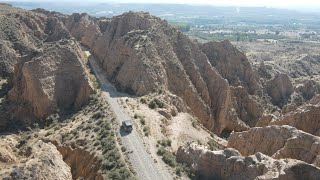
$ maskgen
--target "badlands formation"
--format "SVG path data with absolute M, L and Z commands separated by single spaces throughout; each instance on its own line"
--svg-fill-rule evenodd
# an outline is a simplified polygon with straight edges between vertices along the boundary
M 291 80 L 291 74 L 284 74 L 266 66 L 262 62 L 258 69 L 254 69 L 245 54 L 236 49 L 229 41 L 201 43 L 191 39 L 162 19 L 143 12 L 128 12 L 112 18 L 97 18 L 84 14 L 65 15 L 40 9 L 29 11 L 0 4 L 0 63 L 1 101 L 0 130 L 1 134 L 0 163 L 0 177 L 7 179 L 76 179 L 82 177 L 86 179 L 129 179 L 136 175 L 126 156 L 125 148 L 119 140 L 117 125 L 114 120 L 110 106 L 101 96 L 100 90 L 88 64 L 87 49 L 96 58 L 106 77 L 127 99 L 123 102 L 129 114 L 140 120 L 144 133 L 149 134 L 150 129 L 146 128 L 145 121 L 150 124 L 155 123 L 155 117 L 161 117 L 161 132 L 156 136 L 155 130 L 160 127 L 151 127 L 150 136 L 142 137 L 146 140 L 164 137 L 170 141 L 164 149 L 174 158 L 175 164 L 183 164 L 192 176 L 199 179 L 320 179 L 320 132 L 318 82 L 307 80 L 298 84 Z M 189 128 L 195 138 L 205 133 L 212 146 L 202 142 L 188 142 L 171 147 L 171 140 L 175 144 L 175 125 L 184 120 L 188 121 L 188 116 L 193 121 Z M 132 104 L 146 109 L 140 113 L 146 117 L 148 111 L 155 116 L 145 120 L 138 115 L 132 114 Z M 153 147 L 149 147 L 150 154 L 156 154 L 155 143 Z M 189 129 L 179 129 L 179 133 L 186 133 Z M 171 134 L 164 133 L 169 129 Z

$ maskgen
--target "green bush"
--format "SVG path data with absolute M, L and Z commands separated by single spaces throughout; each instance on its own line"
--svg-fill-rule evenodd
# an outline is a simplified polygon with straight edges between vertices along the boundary
M 169 152 L 167 151 L 166 150 L 162 157 L 162 160 L 167 164 L 172 167 L 175 167 L 176 163 L 175 156 Z
M 101 142 L 97 141 L 94 143 L 94 146 L 98 146 L 100 143 Z
M 212 150 L 218 150 L 219 148 L 219 146 L 217 142 L 213 139 L 212 139 L 208 141 L 209 149 Z
M 165 142 L 167 142 L 167 146 L 171 147 L 172 141 L 170 139 L 166 139 L 168 140 Z
M 164 162 L 172 167 L 175 167 L 177 163 L 176 164 L 175 156 L 163 147 L 160 147 L 157 152 L 157 155 L 162 156 L 162 159 Z
M 160 147 L 157 152 L 157 155 L 161 156 L 165 153 L 166 149 L 165 151 L 164 147 Z
M 130 171 L 124 167 L 122 167 L 110 173 L 109 176 L 110 179 L 117 180 L 132 179 L 132 176 Z
M 142 118 L 141 117 L 140 122 L 142 125 L 145 125 L 145 120 L 146 119 Z
M 158 140 L 158 144 L 159 144 L 164 147 L 170 147 L 172 142 L 171 141 L 170 139 L 165 139 L 167 140 L 163 139 L 165 140 Z
M 146 99 L 142 98 L 141 98 L 140 102 L 144 104 L 146 104 L 147 103 Z
M 103 117 L 103 113 L 100 111 L 98 111 L 94 113 L 92 117 L 92 118 L 96 119 L 100 119 L 99 118 Z
M 153 100 L 149 102 L 149 108 L 152 109 L 159 108 L 163 108 L 164 107 L 164 103 L 160 101 L 160 100 L 155 98 L 154 100 L 153 98 Z
M 179 166 L 177 166 L 176 169 L 176 174 L 179 176 L 181 176 L 181 174 L 183 170 L 183 168 Z
M 150 132 L 150 128 L 146 126 L 143 128 L 143 132 L 145 133 L 145 136 L 149 136 Z
M 151 101 L 148 106 L 149 106 L 150 109 L 154 109 L 158 107 L 157 106 L 155 102 L 156 101 Z

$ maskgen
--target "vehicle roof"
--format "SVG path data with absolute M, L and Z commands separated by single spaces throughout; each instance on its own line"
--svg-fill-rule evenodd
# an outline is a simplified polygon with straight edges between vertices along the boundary
M 131 120 L 127 120 L 122 122 L 127 126 L 132 126 L 133 125 Z

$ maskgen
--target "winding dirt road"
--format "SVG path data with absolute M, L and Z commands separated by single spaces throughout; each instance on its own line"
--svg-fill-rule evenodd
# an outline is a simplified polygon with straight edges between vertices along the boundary
M 119 134 L 122 140 L 123 144 L 129 151 L 134 151 L 131 153 L 129 153 L 129 158 L 134 168 L 137 173 L 137 178 L 143 180 L 168 180 L 173 179 L 172 175 L 169 172 L 165 167 L 161 167 L 159 164 L 155 163 L 150 154 L 148 154 L 145 148 L 142 140 L 135 128 L 134 127 L 132 132 L 128 134 L 127 133 L 119 132 Z M 89 55 L 89 62 L 95 74 L 97 79 L 100 83 L 101 88 L 103 92 L 104 97 L 111 107 L 114 113 L 119 124 L 123 123 L 121 121 L 132 119 L 122 108 L 118 103 L 116 97 L 123 96 L 123 94 L 116 91 L 116 89 L 109 83 L 103 70 L 99 65 L 95 58 L 91 55 Z M 87 50 L 86 54 L 88 55 L 89 53 Z

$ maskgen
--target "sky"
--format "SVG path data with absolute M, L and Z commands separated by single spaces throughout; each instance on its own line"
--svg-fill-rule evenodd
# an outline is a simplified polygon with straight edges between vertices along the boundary
M 29 1 L 34 2 L 32 1 L 41 2 L 48 1 L 59 2 L 57 1 L 64 2 L 88 3 L 97 2 L 103 2 L 126 3 L 130 2 L 143 3 L 169 3 L 190 4 L 207 4 L 221 6 L 248 6 L 252 7 L 252 6 L 256 7 L 257 6 L 281 8 L 290 9 L 297 9 L 301 8 L 306 9 L 310 8 L 311 9 L 315 9 L 320 10 L 320 0 L 3 0 L 6 1 Z
M 173 3 L 196 4 L 205 4 L 222 5 L 243 6 L 271 6 L 286 7 L 290 6 L 301 7 L 309 6 L 312 7 L 316 6 L 320 7 L 320 1 L 318 0 L 152 0 L 154 1 L 146 0 L 122 0 L 122 2 L 148 2 Z M 121 0 L 117 1 L 113 1 L 116 2 L 121 2 Z M 99 1 L 104 1 L 102 0 L 96 0 Z

